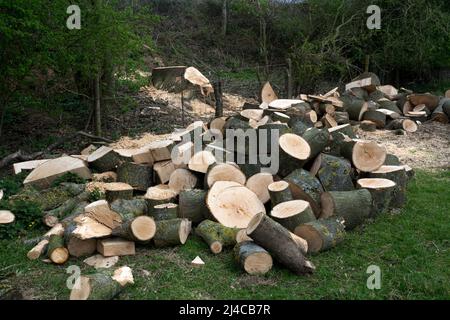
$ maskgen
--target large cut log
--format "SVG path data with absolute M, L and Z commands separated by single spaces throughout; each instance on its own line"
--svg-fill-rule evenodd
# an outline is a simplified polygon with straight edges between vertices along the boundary
M 401 117 L 399 113 L 386 109 L 378 109 L 375 111 L 385 114 L 387 118 L 392 119 L 397 119 Z
M 224 226 L 219 223 L 209 220 L 205 220 L 197 226 L 195 230 L 196 234 L 204 240 L 208 245 L 212 253 L 218 254 L 222 251 L 224 247 L 230 246 L 234 246 L 236 243 L 236 239 L 237 233 L 240 229 L 233 228 L 229 228 Z
M 110 236 L 112 232 L 111 228 L 108 227 L 89 217 L 85 215 L 81 215 L 74 219 L 77 224 L 76 228 L 73 232 L 74 236 L 82 240 L 97 238 L 101 238 L 105 237 Z
M 438 107 L 439 103 L 439 97 L 434 95 L 428 94 L 413 94 L 408 96 L 409 103 L 410 101 L 413 106 L 414 106 L 425 104 L 430 111 L 433 111 Z
M 365 100 L 355 97 L 355 96 L 348 95 L 341 98 L 344 103 L 344 109 L 349 115 L 350 120 L 359 121 L 361 121 L 364 113 L 368 110 L 369 105 L 368 104 Z
M 155 163 L 153 167 L 154 175 L 154 179 L 153 179 L 156 183 L 165 184 L 169 182 L 171 174 L 176 170 L 174 163 L 170 160 L 166 160 L 168 161 L 163 161 Z
M 232 163 L 215 163 L 210 165 L 205 176 L 205 186 L 212 187 L 215 182 L 220 181 L 233 181 L 245 186 L 246 180 L 247 180 L 245 175 L 236 164 Z
M 330 134 L 328 130 L 329 129 L 323 129 L 311 128 L 306 131 L 302 137 L 309 144 L 311 152 L 309 158 L 308 157 L 309 160 L 314 158 L 322 152 L 327 146 L 330 140 Z
M 212 120 L 209 125 L 209 129 L 213 131 L 213 130 L 219 132 L 223 134 L 224 132 L 224 127 L 226 123 L 227 119 L 226 117 L 220 117 Z
M 371 121 L 371 122 L 375 123 L 378 129 L 383 129 L 386 125 L 386 115 L 383 113 L 379 112 L 375 110 L 376 111 L 366 111 L 363 116 L 363 120 Z
M 391 130 L 396 130 L 401 129 L 411 133 L 416 132 L 418 129 L 418 125 L 413 121 L 409 119 L 395 119 L 390 122 L 386 127 L 386 129 Z
M 375 132 L 377 129 L 377 124 L 373 122 L 368 120 L 363 120 L 365 121 L 360 122 L 360 129 L 366 132 Z
M 334 216 L 343 218 L 346 230 L 351 230 L 353 229 L 365 221 L 370 215 L 372 208 L 372 200 L 371 193 L 365 189 L 359 189 L 361 190 L 338 192 L 327 192 L 322 194 L 321 197 L 322 213 L 321 218 L 324 219 Z
M 149 241 L 154 237 L 156 230 L 156 225 L 154 219 L 150 217 L 146 216 L 140 216 L 126 221 L 112 231 L 112 235 L 118 237 L 129 240 L 137 242 L 145 243 Z
M 370 217 L 375 217 L 383 213 L 388 211 L 396 185 L 393 181 L 385 179 L 375 178 L 370 179 L 358 179 L 357 184 L 358 189 L 367 189 L 371 193 L 372 197 L 372 208 L 371 212 Z
M 50 260 L 54 263 L 57 264 L 64 264 L 69 258 L 69 254 L 68 250 L 64 246 L 64 239 L 62 236 L 58 235 L 51 235 L 48 241 L 47 250 L 47 255 Z
M 168 220 L 174 219 L 178 218 L 178 205 L 173 203 L 168 203 L 166 204 L 162 204 L 154 206 L 153 208 L 149 208 L 149 215 L 153 217 L 155 221 Z
M 23 171 L 31 171 L 35 169 L 39 166 L 47 161 L 49 161 L 49 159 L 45 159 L 41 160 L 34 160 L 22 162 L 18 162 L 13 164 L 13 168 L 14 172 L 16 175 L 22 172 Z
M 272 256 L 277 261 L 292 271 L 297 274 L 303 274 L 312 273 L 315 269 L 314 265 L 304 257 L 303 253 L 299 249 L 297 242 L 293 239 L 292 234 L 284 227 L 261 212 L 254 216 L 248 225 L 247 230 L 247 235 L 253 239 L 255 243 L 267 250 Z
M 283 135 L 279 138 L 279 171 L 279 175 L 283 177 L 288 175 L 295 170 L 299 168 L 302 168 L 306 161 L 310 158 L 312 150 L 310 146 L 306 140 L 301 137 L 297 135 L 288 133 Z
M 271 212 L 271 216 L 274 220 L 278 222 L 290 231 L 295 233 L 295 230 L 299 225 L 316 220 L 316 218 L 310 206 L 309 202 L 302 200 L 294 200 L 292 201 L 284 202 L 279 204 L 273 208 Z
M 161 141 L 155 141 L 145 146 L 147 147 L 150 152 L 152 156 L 152 158 L 154 162 L 158 162 L 168 160 L 172 159 L 171 158 L 171 154 L 173 147 L 174 149 L 175 143 L 171 140 L 163 140 Z
M 77 238 L 73 233 L 76 228 L 76 223 L 70 223 L 65 227 L 64 234 L 64 241 L 68 251 L 71 256 L 78 257 L 90 256 L 96 251 L 96 247 L 97 239 L 90 239 L 82 240 Z
M 197 189 L 187 190 L 181 192 L 179 196 L 179 207 L 178 214 L 180 218 L 185 218 L 191 221 L 195 225 L 206 219 L 209 214 L 208 209 L 206 205 L 206 196 L 207 192 L 203 190 Z
M 393 181 L 396 185 L 393 192 L 392 200 L 389 206 L 395 208 L 400 208 L 404 206 L 406 202 L 406 195 L 407 177 L 406 172 L 404 166 L 383 166 L 376 171 L 371 172 L 369 175 L 370 178 L 376 178 L 387 179 Z
M 338 125 L 348 124 L 350 121 L 349 115 L 348 112 L 336 112 L 335 115 L 335 119 Z
M 273 265 L 273 261 L 271 255 L 264 249 L 252 241 L 246 241 L 236 244 L 234 251 L 234 257 L 237 262 L 244 271 L 251 275 L 263 275 L 270 271 Z
M 264 204 L 260 201 L 256 194 L 244 186 L 238 183 L 230 181 L 217 181 L 208 192 L 206 200 L 207 205 L 212 215 L 218 222 L 227 227 L 242 229 L 246 227 L 253 216 L 260 212 L 265 212 Z
M 272 183 L 268 187 L 268 189 L 272 206 L 273 207 L 281 203 L 286 202 L 293 200 L 293 196 L 290 187 L 289 183 L 285 181 L 280 181 Z
M 122 217 L 122 221 L 133 219 L 133 218 L 147 214 L 147 205 L 145 199 L 137 199 L 127 200 L 119 199 L 110 204 L 111 210 L 117 213 Z
M 431 116 L 431 120 L 434 121 L 439 122 L 444 124 L 448 124 L 449 123 L 449 119 L 448 115 L 444 112 L 444 105 L 448 114 L 448 110 L 450 107 L 450 99 L 442 99 L 440 104 L 439 105 L 433 112 Z
M 135 242 L 117 238 L 108 238 L 110 239 L 97 240 L 97 251 L 105 257 L 122 256 L 135 255 Z
M 304 102 L 303 100 L 293 99 L 277 99 L 268 104 L 271 109 L 275 109 L 279 111 L 286 110 L 293 106 L 291 105 L 299 104 Z
M 309 202 L 314 213 L 317 218 L 320 214 L 320 194 L 324 192 L 323 188 L 319 180 L 312 175 L 308 171 L 301 169 L 297 169 L 284 179 L 290 184 L 290 188 L 294 199 L 300 200 L 304 200 Z
M 116 183 L 109 183 L 105 184 L 105 194 L 106 200 L 110 203 L 114 202 L 115 200 L 120 199 L 131 200 L 133 197 L 133 187 L 130 185 L 126 183 L 118 182 L 114 182 Z
M 379 104 L 381 109 L 389 110 L 390 111 L 394 112 L 399 115 L 400 115 L 404 112 L 403 111 L 399 109 L 396 102 L 386 99 L 382 99 L 378 101 Z
M 154 207 L 156 205 L 168 203 L 174 203 L 176 202 L 177 192 L 173 190 L 167 185 L 158 185 L 148 189 L 146 194 L 144 197 L 147 203 L 147 206 L 149 209 Z
M 120 155 L 111 148 L 104 146 L 102 146 L 91 154 L 89 155 L 87 160 L 89 164 L 89 166 L 93 168 L 99 172 L 114 171 L 120 164 L 122 159 Z
M 69 172 L 77 175 L 84 179 L 91 179 L 91 174 L 90 170 L 86 166 L 85 162 L 79 159 L 68 156 L 64 156 L 59 158 L 50 160 L 45 162 L 40 165 L 35 169 L 27 176 L 23 182 L 25 186 L 29 185 L 41 189 L 45 189 L 50 187 L 54 180 L 63 175 Z
M 164 220 L 156 222 L 156 233 L 153 240 L 156 247 L 160 248 L 161 247 L 175 246 L 185 244 L 190 233 L 192 224 L 189 220 L 185 219 L 174 219 L 170 220 Z
M 174 147 L 172 151 L 172 161 L 175 167 L 178 168 L 187 168 L 188 166 L 189 161 L 192 157 L 194 153 L 194 143 L 189 141 L 188 142 L 179 144 Z
M 266 203 L 270 200 L 270 196 L 268 188 L 268 186 L 274 182 L 273 177 L 270 173 L 259 173 L 252 176 L 248 179 L 246 183 L 246 187 L 255 193 L 258 197 L 261 202 L 265 204 Z
M 130 185 L 135 189 L 141 191 L 145 191 L 151 186 L 152 178 L 152 169 L 150 166 L 143 164 L 138 164 L 131 162 L 126 162 L 119 166 L 117 170 L 117 181 L 120 182 L 126 183 Z
M 216 159 L 214 155 L 209 151 L 202 151 L 194 154 L 189 162 L 188 166 L 190 170 L 201 173 L 205 173 L 207 172 L 209 167 L 216 162 Z
M 300 119 L 296 119 L 292 120 L 292 118 L 289 124 L 290 129 L 291 127 L 292 133 L 297 135 L 302 136 L 306 131 L 307 130 L 312 127 L 312 126 L 308 124 L 304 121 Z
M 354 186 L 351 177 L 351 173 L 352 169 L 351 164 L 348 160 L 330 155 L 326 154 L 320 154 L 316 159 L 313 164 L 311 170 L 310 169 L 311 174 L 316 175 L 321 183 L 325 191 L 349 191 L 354 190 Z
M 121 216 L 117 213 L 111 210 L 107 201 L 105 200 L 100 200 L 95 202 L 94 202 L 89 205 L 85 207 L 85 215 L 93 219 L 107 227 L 113 229 L 119 226 L 122 222 Z
M 170 188 L 178 193 L 179 193 L 184 190 L 188 190 L 193 189 L 197 186 L 198 182 L 198 177 L 189 171 L 189 170 L 181 168 L 180 169 L 176 169 L 170 176 L 169 180 L 169 184 L 168 184 Z
M 258 143 L 258 150 L 259 154 L 270 154 L 272 151 L 272 145 L 283 135 L 290 132 L 289 128 L 286 124 L 278 123 L 269 123 L 258 127 L 257 131 Z
M 46 252 L 47 248 L 49 242 L 48 239 L 44 239 L 40 241 L 27 253 L 28 260 L 36 260 L 38 259 Z
M 369 172 L 374 171 L 380 168 L 384 163 L 386 159 L 386 149 L 375 142 L 371 141 L 355 140 L 349 140 L 341 143 L 340 150 L 341 156 L 351 161 L 356 168 L 361 171 L 365 172 Z
M 260 109 L 248 109 L 240 112 L 240 116 L 249 120 L 252 120 L 259 121 L 263 118 L 264 110 Z
M 340 219 L 332 218 L 327 219 L 322 219 L 314 221 L 309 222 L 305 224 L 298 226 L 295 231 L 295 234 L 306 240 L 308 244 L 308 252 L 312 253 L 316 253 L 328 250 L 334 247 L 338 244 L 344 240 L 345 234 L 345 227 L 343 221 Z
M 131 270 L 129 267 L 122 267 L 111 272 L 106 269 L 103 269 L 99 272 L 93 274 L 80 276 L 76 281 L 75 285 L 71 291 L 70 296 L 70 300 L 110 300 L 117 296 L 127 284 L 134 282 Z

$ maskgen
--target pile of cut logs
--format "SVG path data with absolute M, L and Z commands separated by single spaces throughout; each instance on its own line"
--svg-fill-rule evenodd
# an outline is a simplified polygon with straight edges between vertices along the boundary
M 353 125 L 359 125 L 362 130 L 371 132 L 380 129 L 394 130 L 400 136 L 406 132 L 414 132 L 418 130 L 418 126 L 428 120 L 436 121 L 447 124 L 450 116 L 450 89 L 443 98 L 428 93 L 418 94 L 404 88 L 398 89 L 390 85 L 381 85 L 379 78 L 374 73 L 363 73 L 352 82 L 346 85 L 344 94 L 340 94 L 336 88 L 323 95 L 300 95 L 297 103 L 302 105 L 302 108 L 310 113 L 310 118 L 316 128 L 330 128 L 349 123 Z M 268 82 L 262 89 L 263 103 L 258 108 L 278 110 L 273 120 L 284 122 L 291 122 L 290 115 L 286 111 L 291 105 L 292 100 L 279 99 Z
M 84 149 L 81 154 L 32 163 L 16 163 L 17 170 L 32 170 L 24 182 L 28 193 L 39 199 L 52 198 L 52 204 L 45 207 L 44 223 L 51 228 L 44 236 L 28 241 L 35 246 L 27 253 L 30 259 L 44 258 L 56 264 L 65 264 L 70 257 L 90 257 L 85 262 L 100 268 L 97 274 L 82 277 L 79 285 L 70 293 L 73 299 L 111 299 L 126 284 L 132 282 L 131 270 L 120 268 L 113 273 L 104 269 L 117 262 L 118 256 L 134 255 L 136 245 L 146 248 L 160 248 L 185 244 L 191 234 L 200 237 L 214 254 L 220 254 L 224 248 L 233 247 L 237 264 L 250 275 L 266 274 L 275 262 L 298 274 L 311 274 L 316 268 L 309 259 L 312 255 L 332 248 L 344 240 L 345 232 L 394 208 L 400 208 L 405 204 L 407 184 L 414 175 L 413 170 L 376 143 L 359 139 L 348 119 L 367 119 L 374 111 L 385 124 L 387 117 L 393 117 L 370 107 L 365 99 L 371 84 L 362 79 L 359 87 L 352 87 L 348 93 L 338 98 L 336 91 L 323 96 L 308 96 L 312 104 L 301 100 L 273 100 L 264 108 L 246 104 L 240 113 L 230 117 L 215 118 L 207 124 L 197 122 L 180 131 L 174 132 L 170 139 L 153 142 L 138 149 L 116 149 L 106 146 Z M 269 129 L 272 134 L 261 143 L 273 149 L 273 138 L 279 150 L 279 171 L 268 172 L 269 164 L 258 161 L 254 163 L 218 162 L 218 155 L 228 154 L 248 160 L 251 141 L 244 139 L 235 151 L 208 139 L 210 128 L 220 132 L 225 136 L 240 129 L 258 134 L 261 129 Z M 103 183 L 104 191 L 102 199 L 91 203 L 92 195 L 84 186 L 67 183 L 52 187 L 54 180 L 68 172 Z M 379 87 L 370 94 L 379 93 L 378 103 L 391 107 L 405 130 L 409 129 L 395 103 L 385 98 Z M 400 94 L 404 100 L 416 105 L 420 102 L 430 109 L 429 100 Z M 276 96 L 267 85 L 263 90 L 263 104 Z M 64 194 L 59 202 L 50 193 Z M 318 113 L 323 115 L 322 122 L 317 122 Z M 197 257 L 192 264 L 202 263 L 201 259 Z M 191 141 L 201 141 L 200 145 Z

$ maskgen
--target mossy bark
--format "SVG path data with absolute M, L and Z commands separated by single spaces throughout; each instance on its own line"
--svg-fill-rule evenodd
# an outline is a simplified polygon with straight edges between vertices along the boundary
M 129 220 L 139 216 L 146 215 L 148 211 L 147 206 L 146 200 L 142 199 L 135 199 L 129 200 L 119 199 L 110 204 L 111 210 L 117 213 L 121 216 L 123 220 Z
M 155 246 L 159 248 L 164 247 L 175 246 L 183 244 L 180 238 L 180 228 L 182 227 L 182 223 L 184 219 L 174 219 L 168 220 L 156 221 L 156 233 L 153 239 Z
M 343 241 L 345 236 L 345 226 L 340 220 L 333 218 L 328 219 L 323 219 L 312 221 L 300 226 L 296 229 L 295 234 L 306 240 L 308 243 L 308 252 L 315 253 L 325 251 L 330 249 L 334 247 Z
M 194 189 L 190 190 L 186 190 L 181 192 L 179 196 L 179 208 L 178 213 L 180 218 L 185 218 L 190 220 L 195 225 L 201 222 L 207 218 L 210 214 L 208 209 L 206 205 L 206 199 L 207 191 L 198 189 Z
M 130 185 L 135 189 L 141 191 L 145 191 L 152 186 L 152 182 L 153 178 L 152 173 L 152 168 L 144 164 L 139 164 L 127 162 L 119 166 L 117 170 L 117 181 L 126 183 Z
M 178 218 L 178 205 L 174 204 L 174 206 L 170 207 L 160 207 L 156 206 L 150 209 L 149 210 L 149 216 L 153 217 L 155 221 L 168 220 L 174 219 Z
M 272 259 L 269 253 L 263 248 L 252 241 L 247 241 L 236 244 L 233 250 L 234 257 L 237 262 L 243 270 L 252 275 L 263 275 L 270 271 L 272 267 L 273 263 Z M 248 266 L 246 261 L 251 257 L 256 255 L 260 256 L 262 255 L 267 257 L 263 259 L 268 261 L 267 265 L 257 265 L 256 267 Z
M 285 218 L 278 218 L 271 216 L 272 220 L 273 219 L 290 231 L 294 233 L 296 228 L 300 225 L 316 220 L 316 217 L 313 212 L 311 208 L 311 207 L 308 206 L 303 212 L 299 212 L 299 213 L 293 216 Z
M 217 254 L 221 252 L 223 247 L 232 246 L 236 245 L 236 236 L 240 229 L 233 228 L 229 228 L 224 226 L 219 223 L 209 220 L 205 220 L 197 226 L 195 230 L 196 234 L 202 238 L 206 242 L 210 248 L 211 252 Z
M 372 209 L 370 215 L 371 218 L 374 218 L 383 213 L 387 212 L 392 201 L 393 196 L 396 186 L 381 188 L 376 189 L 372 188 L 366 188 L 371 193 L 372 199 Z M 357 187 L 361 189 L 363 187 L 359 186 Z
M 279 204 L 285 202 L 293 200 L 293 196 L 290 187 L 287 187 L 286 189 L 278 191 L 270 191 L 269 189 L 269 192 L 271 200 L 272 207 L 274 207 Z
M 332 155 L 322 154 L 321 157 L 321 165 L 317 175 L 325 191 L 349 191 L 354 190 L 353 182 L 351 178 L 351 174 L 352 168 L 351 164 L 348 160 L 333 156 Z
M 302 137 L 309 145 L 311 149 L 311 153 L 309 159 L 313 159 L 319 154 L 328 146 L 330 139 L 330 134 L 328 130 L 329 129 L 323 129 L 311 128 L 304 133 Z
M 382 178 L 390 180 L 396 183 L 396 185 L 393 191 L 392 199 L 390 203 L 390 207 L 395 208 L 402 208 L 406 204 L 407 196 L 406 198 L 407 177 L 405 169 L 395 171 L 386 173 L 369 173 L 369 178 Z
M 43 218 L 43 223 L 49 227 L 54 227 L 62 218 L 70 215 L 76 209 L 79 204 L 89 200 L 90 195 L 89 192 L 82 192 L 82 193 L 73 198 L 68 199 L 60 206 L 52 210 L 46 212 Z

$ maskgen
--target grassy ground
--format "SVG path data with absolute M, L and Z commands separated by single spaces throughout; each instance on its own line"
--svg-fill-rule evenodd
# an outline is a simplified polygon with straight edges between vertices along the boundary
M 133 270 L 136 284 L 124 291 L 118 298 L 123 299 L 450 299 L 450 251 L 450 196 L 448 191 L 450 187 L 450 172 L 418 172 L 416 180 L 409 187 L 407 206 L 401 212 L 386 214 L 349 234 L 344 243 L 331 251 L 310 257 L 317 267 L 317 271 L 313 276 L 303 277 L 295 276 L 277 265 L 267 276 L 257 277 L 245 275 L 235 266 L 230 249 L 217 257 L 209 253 L 205 244 L 193 236 L 184 247 L 161 250 L 139 248 L 137 256 L 120 259 L 119 265 L 129 265 Z M 17 242 L 2 241 L 0 245 L 0 274 L 12 273 L 8 280 L 22 289 L 28 298 L 51 299 L 67 299 L 69 292 L 65 285 L 68 275 L 65 270 L 69 264 L 81 265 L 83 272 L 93 271 L 74 258 L 65 266 L 60 267 L 37 261 L 32 263 L 26 259 L 27 248 Z M 378 265 L 382 271 L 382 286 L 380 290 L 373 291 L 366 288 L 367 268 L 371 265 Z M 191 268 L 190 261 L 199 254 L 207 264 L 202 268 Z

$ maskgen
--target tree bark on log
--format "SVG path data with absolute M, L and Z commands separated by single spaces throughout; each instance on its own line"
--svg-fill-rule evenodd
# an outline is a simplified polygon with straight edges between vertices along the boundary
M 48 257 L 53 263 L 58 264 L 64 264 L 69 258 L 69 254 L 68 250 L 64 247 L 64 239 L 62 236 L 58 235 L 53 235 L 49 237 L 47 251 L 47 255 Z
M 371 193 L 372 197 L 372 208 L 371 212 L 370 217 L 374 218 L 383 213 L 387 212 L 393 196 L 396 185 L 393 181 L 385 179 L 377 179 L 374 178 L 370 179 L 361 179 L 357 181 L 357 189 L 367 189 Z
M 73 235 L 73 231 L 77 228 L 75 223 L 70 223 L 65 227 L 64 234 L 64 241 L 68 251 L 70 255 L 78 258 L 80 257 L 89 256 L 96 252 L 97 245 L 97 239 L 91 239 L 83 240 L 79 239 Z
M 111 203 L 119 199 L 130 200 L 133 198 L 133 188 L 130 184 L 120 182 L 116 183 L 109 183 L 105 185 L 105 194 L 106 200 L 110 203 Z
M 293 200 L 293 196 L 290 187 L 289 183 L 285 181 L 279 181 L 273 183 L 268 186 L 272 207 L 274 207 L 279 204 L 285 202 Z
M 330 139 L 330 134 L 328 129 L 322 129 L 312 128 L 307 130 L 302 137 L 309 144 L 311 151 L 310 155 L 308 159 L 309 160 L 313 159 L 318 155 L 328 146 Z
M 351 230 L 353 229 L 362 223 L 370 216 L 372 208 L 372 198 L 370 192 L 365 189 L 359 189 L 361 190 L 338 192 L 326 192 L 321 195 L 322 212 L 321 219 L 325 219 L 334 216 L 343 218 L 346 230 Z
M 75 197 L 67 200 L 60 206 L 54 209 L 49 211 L 44 215 L 43 220 L 44 224 L 49 227 L 53 227 L 59 222 L 62 217 L 69 216 L 75 210 L 80 202 L 84 202 L 88 200 L 90 195 L 88 192 L 83 192 Z
M 300 275 L 305 274 L 312 273 L 315 269 L 314 265 L 306 259 L 299 249 L 297 242 L 293 239 L 290 232 L 281 225 L 267 216 L 263 213 L 259 213 L 251 220 L 248 226 L 247 231 L 248 236 L 252 238 L 254 242 L 268 251 L 272 256 L 276 260 L 296 274 Z
M 338 125 L 341 125 L 350 123 L 350 120 L 348 112 L 344 112 L 338 111 L 336 112 L 335 113 L 335 119 Z
M 156 233 L 153 239 L 154 243 L 157 248 L 180 245 L 185 244 L 189 235 L 191 231 L 191 222 L 186 219 L 173 219 L 171 220 L 164 220 L 156 222 Z
M 98 149 L 88 156 L 88 160 L 89 165 L 100 173 L 110 171 L 115 171 L 120 164 L 122 159 L 120 155 L 112 149 L 105 146 L 103 146 Z
M 284 179 L 289 182 L 291 191 L 294 199 L 298 199 L 308 201 L 317 218 L 320 214 L 320 194 L 324 192 L 324 190 L 318 179 L 311 175 L 308 171 L 301 169 L 297 169 Z
M 144 164 L 139 164 L 128 162 L 119 166 L 117 170 L 117 181 L 120 182 L 126 183 L 130 185 L 135 189 L 141 191 L 146 191 L 152 184 L 152 168 Z
M 129 200 L 119 199 L 110 204 L 110 206 L 113 211 L 117 213 L 121 216 L 123 221 L 130 220 L 134 218 L 139 216 L 146 215 L 148 211 L 147 206 L 145 199 L 135 199 Z
M 221 252 L 224 247 L 233 246 L 236 244 L 236 238 L 237 234 L 240 229 L 233 228 L 229 228 L 224 226 L 219 223 L 209 220 L 205 220 L 196 227 L 195 232 L 198 236 L 202 238 L 208 245 L 212 253 L 217 254 Z
M 118 227 L 112 230 L 112 236 L 118 237 L 132 241 L 143 243 L 147 243 L 155 236 L 156 230 L 156 224 L 153 218 L 146 216 L 140 216 L 130 220 L 124 222 Z
M 308 142 L 303 138 L 294 134 L 286 134 L 280 137 L 279 142 L 280 149 L 279 150 L 279 159 L 280 167 L 278 173 L 282 178 L 288 175 L 298 168 L 302 168 L 311 155 L 311 148 Z
M 246 241 L 236 244 L 234 251 L 234 257 L 237 262 L 244 271 L 251 275 L 263 275 L 270 271 L 273 265 L 273 261 L 271 255 L 264 249 L 252 241 Z
M 208 209 L 206 205 L 206 196 L 207 192 L 203 190 L 199 189 L 194 189 L 192 190 L 186 190 L 181 192 L 179 196 L 179 209 L 178 213 L 180 218 L 184 218 L 190 220 L 195 225 L 196 225 L 206 219 L 209 215 Z
M 390 122 L 386 127 L 386 129 L 391 130 L 396 130 L 401 129 L 411 133 L 415 132 L 419 129 L 418 128 L 417 124 L 413 121 L 409 119 L 395 119 Z
M 144 198 L 146 201 L 148 210 L 149 210 L 155 206 L 160 204 L 171 203 L 176 203 L 177 192 L 171 189 L 170 188 L 169 186 L 165 185 L 157 185 L 159 186 L 150 187 L 147 191 L 146 196 L 145 194 Z
M 349 191 L 354 190 L 353 182 L 351 176 L 352 168 L 351 164 L 348 160 L 330 155 L 322 154 L 316 159 L 316 163 L 312 167 L 317 166 L 318 170 L 316 175 L 321 183 L 325 191 Z
M 386 125 L 386 115 L 380 112 L 376 111 L 366 111 L 363 116 L 363 120 L 371 121 L 372 122 L 376 124 L 376 128 L 379 129 L 383 129 Z
M 379 170 L 372 172 L 368 175 L 371 178 L 378 178 L 387 179 L 393 181 L 396 185 L 393 192 L 392 199 L 391 204 L 390 202 L 390 207 L 396 208 L 400 208 L 404 206 L 406 202 L 406 195 L 407 177 L 405 169 L 403 166 L 382 166 Z
M 328 250 L 334 247 L 338 244 L 344 240 L 345 234 L 345 227 L 342 221 L 338 219 L 332 218 L 327 219 L 322 219 L 314 221 L 309 222 L 305 224 L 298 226 L 295 231 L 295 234 L 306 240 L 308 244 L 308 252 L 312 253 L 316 253 Z
M 168 204 L 163 204 L 157 205 L 152 208 L 149 208 L 149 215 L 154 218 L 155 221 L 168 220 L 174 219 L 178 218 L 178 205 L 173 203 L 166 203 Z

